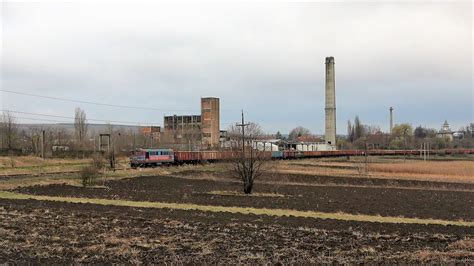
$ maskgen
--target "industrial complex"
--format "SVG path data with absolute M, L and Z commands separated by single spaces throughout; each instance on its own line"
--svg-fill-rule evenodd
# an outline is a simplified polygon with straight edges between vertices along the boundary
M 169 148 L 191 150 L 209 150 L 219 148 L 220 132 L 220 105 L 219 98 L 211 97 L 205 97 L 201 99 L 201 114 L 177 115 L 164 116 L 164 123 L 163 127 L 142 127 L 142 133 L 147 134 L 155 133 L 152 137 L 155 145 Z
M 148 127 L 145 132 L 155 132 L 154 137 L 159 147 L 172 148 L 176 150 L 205 150 L 226 149 L 231 146 L 225 130 L 220 130 L 220 105 L 219 98 L 211 97 L 201 98 L 201 114 L 177 115 L 165 116 L 163 128 L 165 130 L 160 131 L 160 127 Z M 263 139 L 255 140 L 253 145 L 256 149 L 265 150 L 326 151 L 336 150 L 336 115 L 335 64 L 335 58 L 331 56 L 325 58 L 325 133 L 323 139 L 312 137 L 304 136 L 291 141 L 283 141 L 280 139 Z M 442 128 L 437 135 L 439 138 L 443 138 L 450 141 L 459 136 L 460 132 L 454 132 L 449 129 L 449 125 L 445 122 Z M 394 108 L 390 106 L 390 122 L 389 127 L 391 136 L 394 125 L 393 118 L 393 112 Z
M 219 98 L 213 97 L 205 97 L 201 99 L 201 114 L 175 115 L 164 116 L 164 122 L 163 127 L 155 126 L 142 128 L 142 133 L 151 136 L 154 144 L 161 147 L 172 148 L 178 150 L 210 150 L 225 147 L 225 131 L 220 130 L 220 102 Z M 293 143 L 286 143 L 286 146 L 296 150 L 309 151 L 336 150 L 336 109 L 335 76 L 334 57 L 326 57 L 325 62 L 326 66 L 325 91 L 325 138 L 324 142 L 318 141 L 308 141 L 304 140 Z M 278 140 L 259 140 L 260 144 L 255 147 L 273 147 Z

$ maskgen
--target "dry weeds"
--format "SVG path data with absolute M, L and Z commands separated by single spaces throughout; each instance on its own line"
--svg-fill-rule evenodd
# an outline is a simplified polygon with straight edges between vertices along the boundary
M 319 161 L 319 159 L 307 159 L 296 161 L 285 161 L 280 164 L 276 165 L 279 173 L 314 175 L 336 176 L 349 177 L 372 177 L 392 179 L 422 180 L 427 181 L 455 182 L 468 183 L 474 183 L 474 161 L 413 161 L 394 160 L 386 162 L 372 162 L 381 160 L 369 157 L 369 162 L 368 164 L 369 174 L 360 173 L 359 166 L 365 162 L 361 159 L 342 162 L 333 162 Z
M 253 197 L 271 197 L 275 198 L 282 197 L 289 197 L 282 194 L 274 193 L 258 193 L 246 194 L 242 192 L 238 191 L 209 191 L 211 192 L 207 192 L 207 194 L 225 196 L 234 196 Z
M 474 257 L 474 252 L 464 251 L 457 251 L 459 250 L 447 252 L 443 251 L 423 250 L 420 251 L 416 252 L 413 255 L 414 260 L 419 261 L 425 263 L 435 262 L 439 262 L 448 263 L 453 261 L 454 260 L 461 261 L 465 258 L 470 258 Z
M 465 250 L 474 252 L 474 239 L 467 238 L 467 239 L 460 240 L 449 245 L 449 248 L 455 250 Z
M 440 176 L 448 178 L 459 178 L 464 179 L 467 181 L 474 181 L 474 162 L 466 161 L 454 161 L 452 162 L 416 162 L 396 163 L 398 164 L 390 163 L 380 163 L 370 164 L 370 171 L 374 171 L 376 173 L 389 173 L 399 175 L 421 175 Z

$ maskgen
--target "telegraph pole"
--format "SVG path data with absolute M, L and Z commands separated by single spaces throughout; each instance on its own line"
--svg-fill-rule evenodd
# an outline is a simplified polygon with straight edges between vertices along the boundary
M 42 142 L 41 144 L 42 150 L 41 148 L 42 155 L 43 160 L 45 158 L 44 153 L 44 142 L 45 134 L 45 130 L 42 130 L 42 134 L 41 141 Z
M 392 135 L 393 123 L 393 109 L 394 111 L 393 107 L 391 107 L 389 108 L 390 112 L 390 135 Z
M 242 111 L 242 119 L 241 124 L 237 124 L 236 126 L 238 127 L 242 127 L 242 150 L 243 154 L 242 156 L 244 159 L 245 155 L 245 127 L 251 125 L 248 123 L 249 124 L 245 124 L 244 115 L 243 109 Z

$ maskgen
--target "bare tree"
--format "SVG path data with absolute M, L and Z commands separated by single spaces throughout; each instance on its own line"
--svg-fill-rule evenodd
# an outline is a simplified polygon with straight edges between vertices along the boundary
M 354 122 L 354 140 L 356 140 L 363 137 L 365 134 L 365 132 L 364 127 L 359 118 L 359 116 L 356 116 Z
M 347 135 L 348 133 L 348 140 L 349 142 L 353 142 L 354 140 L 354 134 L 355 136 L 354 127 L 352 125 L 350 120 L 348 120 L 348 127 L 347 131 L 348 129 Z
M 6 111 L 4 111 L 1 117 L 0 126 L 2 137 L 2 147 L 6 147 L 9 151 L 10 150 L 14 148 L 18 132 L 18 127 L 15 116 L 10 112 Z
M 84 141 L 87 135 L 88 126 L 85 111 L 80 109 L 81 108 L 76 108 L 75 111 L 75 119 L 74 123 L 76 138 L 78 144 L 80 149 L 82 150 L 83 149 Z
M 267 158 L 266 153 L 254 148 L 252 144 L 263 135 L 263 131 L 258 124 L 252 123 L 246 124 L 242 123 L 242 125 L 231 126 L 228 130 L 228 132 L 232 145 L 234 151 L 238 153 L 238 156 L 231 162 L 232 170 L 235 174 L 243 183 L 243 189 L 245 194 L 250 194 L 252 191 L 255 179 L 266 173 L 266 164 L 269 158 Z
M 194 150 L 194 146 L 195 146 L 197 141 L 201 139 L 201 131 L 199 128 L 192 126 L 193 127 L 189 127 L 183 130 L 183 134 L 182 134 L 184 138 L 187 142 L 188 150 L 190 151 Z
M 30 143 L 32 153 L 35 155 L 40 155 L 41 149 L 41 136 L 42 128 L 38 127 L 33 127 L 29 128 L 29 134 L 28 139 Z
M 309 129 L 299 126 L 290 131 L 289 135 L 289 139 L 291 140 L 295 140 L 300 137 L 303 136 L 311 135 L 311 131 Z

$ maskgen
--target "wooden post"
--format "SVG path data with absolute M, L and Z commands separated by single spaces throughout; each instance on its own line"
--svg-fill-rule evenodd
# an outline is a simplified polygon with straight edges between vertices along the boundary
M 242 159 L 245 159 L 245 126 L 247 126 L 250 124 L 245 124 L 244 121 L 244 114 L 242 109 L 242 123 L 240 124 L 238 124 L 235 126 L 242 127 Z
M 42 156 L 43 160 L 45 158 L 44 151 L 44 142 L 45 134 L 45 130 L 42 130 L 42 139 L 41 137 L 42 143 Z

